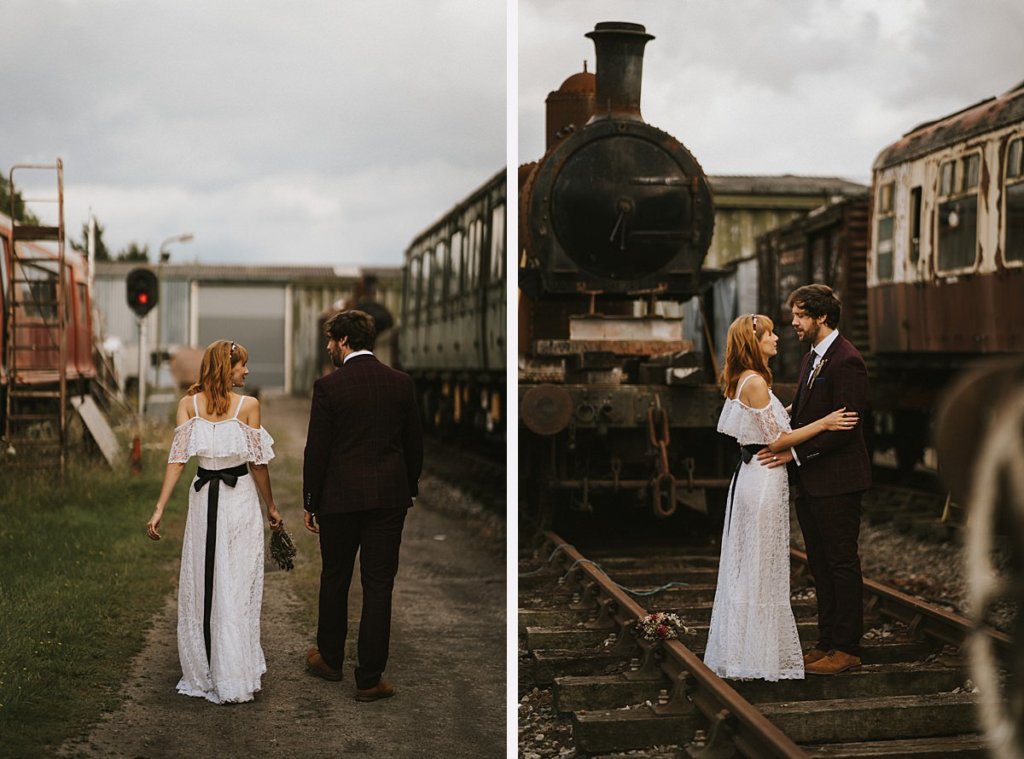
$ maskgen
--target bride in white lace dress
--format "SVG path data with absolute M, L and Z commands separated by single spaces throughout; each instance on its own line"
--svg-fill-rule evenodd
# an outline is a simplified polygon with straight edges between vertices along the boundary
M 199 456 L 199 470 L 189 489 L 189 507 L 184 536 L 179 583 L 177 639 L 182 675 L 177 692 L 221 703 L 251 701 L 267 668 L 260 642 L 260 618 L 263 588 L 264 538 L 259 497 L 266 503 L 271 529 L 280 529 L 284 524 L 273 498 L 267 464 L 274 456 L 271 437 L 261 425 L 258 400 L 230 392 L 244 384 L 248 354 L 243 346 L 223 339 L 210 345 L 204 353 L 198 381 L 178 404 L 177 423 L 160 496 L 147 527 L 150 539 L 160 540 L 159 528 L 163 513 L 187 461 L 194 455 Z
M 840 409 L 805 427 L 791 432 L 788 411 L 771 391 L 772 375 L 767 361 L 778 353 L 772 320 L 762 315 L 745 315 L 736 319 L 729 328 L 722 382 L 726 399 L 717 430 L 736 439 L 741 447 L 741 461 L 732 482 L 725 515 L 718 580 L 704 662 L 718 676 L 735 679 L 800 679 L 804 677 L 802 651 L 790 602 L 789 513 L 789 491 L 787 469 L 760 466 L 755 454 L 766 446 L 775 454 L 829 429 L 846 429 L 856 424 L 857 414 Z

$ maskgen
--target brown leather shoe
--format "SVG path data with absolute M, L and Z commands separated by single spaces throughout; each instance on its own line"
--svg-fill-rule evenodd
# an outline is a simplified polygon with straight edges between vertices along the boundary
M 332 667 L 324 660 L 317 647 L 313 647 L 308 651 L 306 659 L 306 666 L 308 671 L 312 674 L 329 681 L 339 681 L 343 679 L 343 670 Z
M 803 663 L 805 667 L 823 658 L 828 655 L 828 652 L 813 646 L 810 650 L 803 655 Z
M 368 702 L 391 697 L 396 693 L 395 688 L 383 680 L 380 680 L 377 685 L 367 689 L 356 689 L 355 700 L 363 702 Z
M 805 667 L 805 672 L 810 674 L 825 675 L 833 675 L 861 666 L 861 660 L 860 658 L 839 650 L 833 650 L 828 655 L 817 661 L 810 664 Z

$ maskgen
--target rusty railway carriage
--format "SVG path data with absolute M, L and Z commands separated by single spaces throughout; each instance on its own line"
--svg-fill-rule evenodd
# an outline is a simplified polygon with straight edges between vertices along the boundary
M 639 106 L 644 45 L 653 38 L 638 24 L 600 23 L 588 35 L 596 46 L 596 74 L 576 73 L 548 98 L 548 150 L 539 161 L 520 169 L 520 424 L 519 466 L 524 519 L 544 525 L 570 510 L 670 517 L 681 503 L 705 511 L 708 487 L 720 493 L 727 487 L 735 452 L 725 452 L 715 427 L 723 399 L 705 359 L 684 336 L 677 306 L 708 289 L 702 269 L 712 234 L 715 213 L 706 176 L 696 160 L 680 141 L 643 121 Z
M 912 130 L 880 153 L 873 166 L 872 198 L 873 208 L 867 276 L 870 346 L 876 357 L 879 408 L 892 413 L 897 436 L 912 441 L 904 458 L 920 454 L 926 443 L 931 416 L 939 393 L 953 375 L 978 357 L 1024 351 L 1024 81 L 1013 90 Z
M 30 247 L 29 263 L 17 263 L 12 273 L 13 244 L 11 219 L 0 213 L 0 260 L 2 287 L 3 343 L 0 384 L 6 397 L 7 385 L 11 380 L 8 363 L 8 309 L 12 286 L 27 289 L 17 302 L 48 304 L 29 307 L 24 305 L 18 306 L 25 311 L 18 314 L 16 344 L 28 350 L 21 355 L 17 380 L 19 384 L 43 390 L 57 387 L 60 375 L 60 351 L 54 340 L 50 324 L 54 321 L 55 313 L 44 312 L 40 309 L 55 309 L 58 280 L 58 255 L 44 244 L 18 242 L 19 250 L 24 246 Z M 79 253 L 70 250 L 65 253 L 65 290 L 63 298 L 67 328 L 66 370 L 69 394 L 82 395 L 88 391 L 88 382 L 96 375 L 93 350 L 90 295 L 88 290 L 85 261 Z M 6 403 L 0 403 L 0 414 L 6 414 Z
M 816 280 L 834 286 L 844 301 L 844 311 L 840 327 L 864 352 L 872 379 L 872 447 L 895 450 L 901 470 L 913 469 L 928 443 L 938 396 L 954 375 L 979 357 L 1024 352 L 1024 83 L 1008 93 L 918 127 L 881 152 L 875 162 L 870 196 L 825 207 L 759 238 L 759 309 L 788 324 L 787 295 L 800 284 Z M 780 330 L 780 355 L 774 368 L 779 379 L 792 381 L 801 350 L 789 330 Z
M 506 361 L 506 171 L 502 170 L 416 237 L 405 252 L 403 297 L 399 339 L 400 366 L 415 378 L 427 429 L 473 441 L 492 441 L 504 457 Z

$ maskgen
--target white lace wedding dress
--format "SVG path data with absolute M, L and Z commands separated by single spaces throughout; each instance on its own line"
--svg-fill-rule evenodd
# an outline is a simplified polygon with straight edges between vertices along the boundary
M 215 482 L 207 482 L 197 493 L 194 479 L 189 488 L 189 507 L 185 531 L 179 582 L 177 639 L 182 677 L 176 688 L 180 694 L 201 697 L 215 703 L 251 701 L 267 668 L 260 642 L 260 619 L 263 587 L 264 545 L 263 518 L 256 488 L 251 475 L 239 476 L 233 488 L 220 481 L 215 535 L 210 620 L 210 653 L 208 661 L 204 628 L 208 508 L 210 491 Z M 182 464 L 196 454 L 203 469 L 221 470 L 249 463 L 264 464 L 274 457 L 273 440 L 264 428 L 252 429 L 238 418 L 244 396 L 231 419 L 214 422 L 201 418 L 193 396 L 196 415 L 176 429 L 168 461 Z
M 726 510 L 717 587 L 704 662 L 718 676 L 735 679 L 802 679 L 804 675 L 801 646 L 790 602 L 789 513 L 789 491 L 786 467 L 770 469 L 759 464 L 756 457 L 740 466 L 734 482 L 731 503 Z M 790 429 L 788 414 L 776 395 L 770 394 L 770 404 L 760 409 L 752 408 L 735 399 L 726 399 L 717 430 L 736 439 L 740 446 L 768 444 Z M 736 390 L 738 396 L 749 375 Z

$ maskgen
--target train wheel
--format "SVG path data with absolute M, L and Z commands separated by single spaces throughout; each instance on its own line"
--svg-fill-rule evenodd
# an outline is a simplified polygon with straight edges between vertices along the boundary
M 1024 756 L 1024 724 L 1021 719 L 1021 711 L 1024 707 L 1024 650 L 1020 645 L 1024 631 L 1024 623 L 1020 609 L 1024 609 L 1024 471 L 1019 464 L 1024 458 L 1024 387 L 1006 395 L 1010 401 L 999 404 L 1001 413 L 994 415 L 978 455 L 969 504 L 967 567 L 971 610 L 976 629 L 969 642 L 972 676 L 979 690 L 982 721 L 993 750 L 993 756 L 1003 759 Z M 1018 610 L 1011 636 L 1017 643 L 1005 689 L 1001 686 L 1000 665 L 990 640 L 978 632 L 984 624 L 987 612 L 1000 602 L 1016 602 Z M 1010 570 L 1016 575 L 1001 579 L 992 563 L 994 539 L 1000 518 L 1010 522 Z

